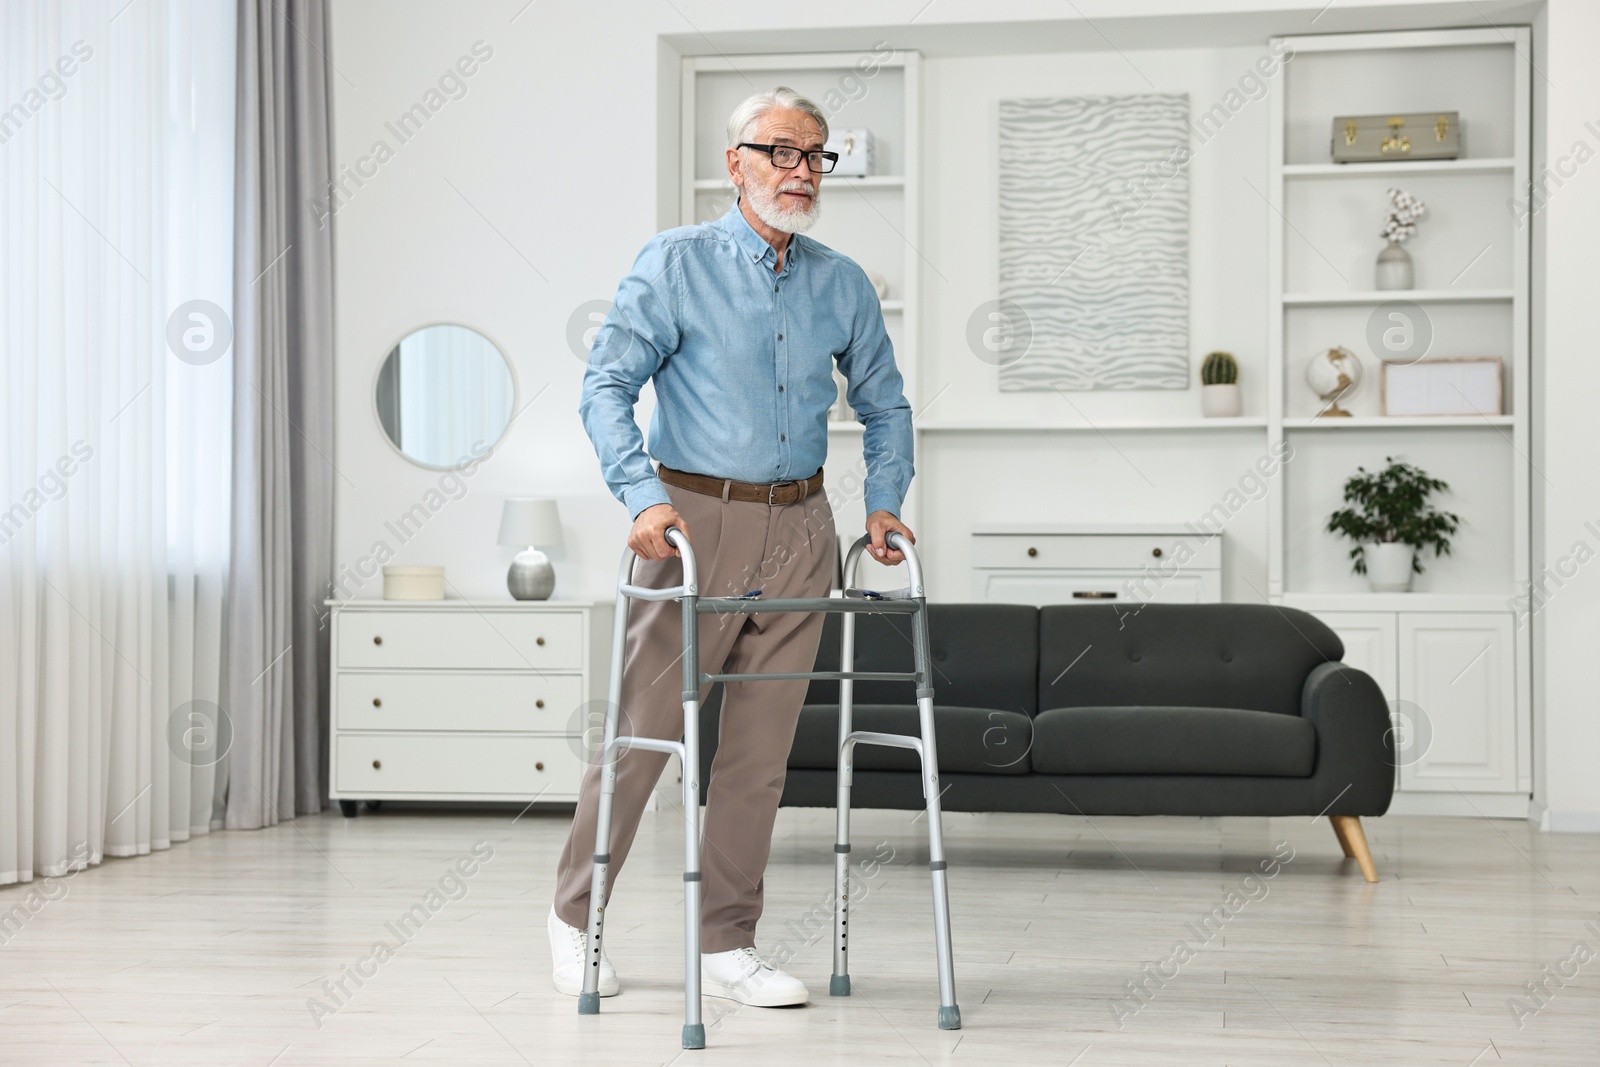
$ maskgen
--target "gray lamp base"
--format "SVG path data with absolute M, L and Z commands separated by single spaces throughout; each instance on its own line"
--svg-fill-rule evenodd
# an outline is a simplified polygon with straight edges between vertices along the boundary
M 555 576 L 553 568 L 546 554 L 537 548 L 530 547 L 518 553 L 511 564 L 507 576 L 507 586 L 512 596 L 519 600 L 544 600 L 549 598 L 554 588 Z

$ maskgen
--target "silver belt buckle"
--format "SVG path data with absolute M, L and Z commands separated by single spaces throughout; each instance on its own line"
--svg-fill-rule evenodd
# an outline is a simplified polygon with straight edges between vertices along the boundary
M 771 483 L 769 486 L 769 497 L 768 501 L 769 507 L 777 506 L 774 497 L 775 497 L 775 492 L 779 485 L 785 483 Z

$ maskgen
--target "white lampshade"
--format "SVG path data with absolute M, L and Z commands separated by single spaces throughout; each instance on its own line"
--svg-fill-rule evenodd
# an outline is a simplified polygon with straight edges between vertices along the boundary
M 553 499 L 514 498 L 504 501 L 498 545 L 560 547 L 564 543 L 557 502 Z

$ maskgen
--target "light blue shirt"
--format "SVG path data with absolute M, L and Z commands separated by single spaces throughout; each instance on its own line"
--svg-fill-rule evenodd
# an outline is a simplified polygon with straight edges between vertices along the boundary
M 580 413 L 610 490 L 634 517 L 651 505 L 672 502 L 649 459 L 678 470 L 763 484 L 814 476 L 826 459 L 828 412 L 838 393 L 832 373 L 835 361 L 847 381 L 846 399 L 863 427 L 866 511 L 885 510 L 898 516 L 914 471 L 911 411 L 874 287 L 857 262 L 803 234 L 791 235 L 781 271 L 774 271 L 776 252 L 746 221 L 737 202 L 718 220 L 666 230 L 648 241 L 618 288 L 613 308 L 595 336 L 583 382 Z M 644 382 L 654 379 L 657 401 L 649 429 L 648 455 L 633 410 Z

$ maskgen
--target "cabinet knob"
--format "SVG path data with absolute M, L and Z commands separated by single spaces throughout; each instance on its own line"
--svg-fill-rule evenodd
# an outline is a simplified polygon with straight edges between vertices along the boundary
M 536 638 L 536 644 L 542 647 L 545 643 L 545 638 L 542 636 Z
M 382 645 L 383 641 L 381 636 L 377 636 L 375 635 L 372 642 L 376 645 Z
M 1163 554 L 1163 550 L 1159 547 L 1152 548 L 1152 555 L 1157 558 L 1160 558 Z
M 373 759 L 372 765 L 374 769 L 381 769 L 381 761 L 377 759 Z
M 382 703 L 381 698 L 373 697 L 372 703 L 374 707 L 381 707 Z
M 1038 555 L 1038 551 L 1036 547 L 1029 547 L 1027 550 L 1027 555 L 1030 557 L 1035 557 Z
M 535 700 L 536 708 L 542 708 L 545 706 L 545 701 L 541 698 Z
M 535 768 L 539 771 L 543 771 L 546 767 L 542 761 L 540 762 L 536 762 Z

